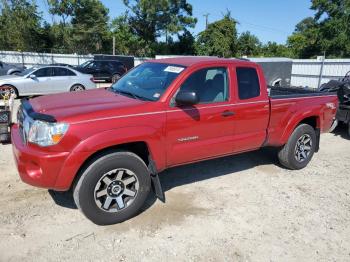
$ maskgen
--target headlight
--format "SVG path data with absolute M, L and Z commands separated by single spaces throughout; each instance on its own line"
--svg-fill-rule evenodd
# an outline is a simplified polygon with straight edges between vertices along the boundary
M 40 146 L 44 147 L 58 144 L 65 134 L 67 132 L 69 125 L 65 123 L 49 123 L 37 120 L 35 120 L 31 126 L 29 131 L 28 138 L 28 142 L 34 143 L 39 145 Z

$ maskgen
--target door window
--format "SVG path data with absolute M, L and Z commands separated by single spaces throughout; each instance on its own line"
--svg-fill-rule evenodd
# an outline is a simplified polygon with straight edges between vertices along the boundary
M 75 76 L 76 74 L 72 71 L 68 69 L 64 68 L 63 68 L 58 67 L 54 68 L 54 76 Z
M 48 67 L 46 67 L 44 68 L 39 69 L 35 72 L 34 73 L 34 74 L 37 78 L 42 77 L 51 77 L 52 75 L 52 68 Z
M 191 91 L 196 92 L 199 99 L 199 103 L 214 103 L 228 101 L 228 82 L 227 69 L 223 67 L 219 67 L 215 68 L 208 68 L 199 70 L 195 72 L 187 78 L 180 88 L 180 91 Z
M 238 85 L 238 90 L 239 98 L 242 100 L 248 99 L 260 96 L 260 88 L 258 76 L 255 68 L 242 67 L 236 69 Z

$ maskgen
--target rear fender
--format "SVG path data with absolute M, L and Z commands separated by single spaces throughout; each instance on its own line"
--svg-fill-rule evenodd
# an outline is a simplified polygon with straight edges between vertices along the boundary
M 322 125 L 322 119 L 318 114 L 315 114 L 315 112 L 310 111 L 308 112 L 302 112 L 298 114 L 297 114 L 289 120 L 285 128 L 282 136 L 280 142 L 281 145 L 283 145 L 287 143 L 289 138 L 297 126 L 301 123 L 306 119 L 312 117 L 316 117 L 316 129 L 319 129 Z

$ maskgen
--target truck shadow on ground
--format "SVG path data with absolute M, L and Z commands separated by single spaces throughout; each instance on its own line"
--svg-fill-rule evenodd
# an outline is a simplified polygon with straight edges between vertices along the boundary
M 273 148 L 264 148 L 257 151 L 245 153 L 233 156 L 229 156 L 182 166 L 169 169 L 159 174 L 160 181 L 166 198 L 166 192 L 176 187 L 218 177 L 227 175 L 245 170 L 251 169 L 257 166 L 274 164 L 272 165 L 280 166 L 277 159 L 277 151 Z M 65 192 L 58 192 L 49 190 L 49 194 L 57 205 L 67 208 L 74 209 L 78 209 L 74 202 L 72 193 L 71 191 Z M 156 200 L 155 194 L 151 193 L 141 213 L 153 205 Z

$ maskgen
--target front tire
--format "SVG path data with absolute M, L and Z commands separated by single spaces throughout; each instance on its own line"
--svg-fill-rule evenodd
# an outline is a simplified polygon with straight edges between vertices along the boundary
M 278 154 L 278 157 L 281 164 L 286 167 L 293 170 L 297 170 L 306 167 L 311 160 L 315 151 L 316 145 L 316 133 L 314 128 L 307 124 L 301 124 L 294 130 L 290 137 L 288 141 L 280 150 Z
M 10 95 L 14 97 L 12 98 L 16 98 L 15 99 L 19 97 L 19 95 L 18 90 L 13 86 L 9 85 L 5 85 L 1 87 L 8 88 L 9 88 Z
M 75 202 L 84 215 L 94 223 L 100 225 L 108 225 L 122 222 L 136 215 L 144 203 L 150 191 L 151 185 L 151 180 L 148 168 L 142 159 L 133 153 L 121 151 L 104 155 L 97 158 L 84 170 L 75 187 L 74 186 L 73 194 Z

